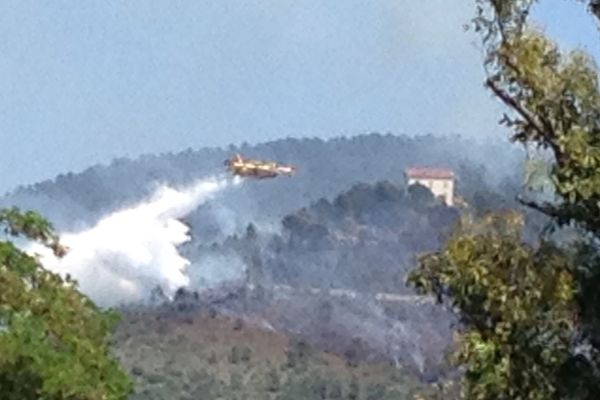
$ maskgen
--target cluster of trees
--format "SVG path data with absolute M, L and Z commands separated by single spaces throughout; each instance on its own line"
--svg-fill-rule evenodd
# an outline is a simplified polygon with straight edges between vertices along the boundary
M 409 188 L 388 182 L 381 182 L 374 184 L 359 184 L 340 194 L 331 201 L 322 199 L 283 218 L 281 232 L 273 233 L 264 232 L 251 223 L 243 236 L 235 235 L 219 244 L 191 244 L 185 251 L 186 256 L 193 260 L 206 253 L 225 254 L 237 254 L 248 267 L 249 280 L 255 284 L 285 284 L 296 287 L 343 288 L 366 292 L 398 292 L 403 290 L 404 276 L 416 253 L 438 248 L 445 229 L 458 220 L 459 211 L 436 199 L 427 187 L 413 186 Z
M 540 148 L 550 155 L 549 167 L 552 189 L 549 200 L 521 199 L 522 203 L 546 215 L 554 229 L 570 228 L 579 234 L 565 243 L 542 235 L 534 246 L 523 239 L 521 217 L 514 213 L 489 215 L 479 220 L 465 220 L 440 251 L 425 256 L 408 280 L 422 291 L 436 295 L 441 302 L 449 302 L 457 309 L 463 324 L 453 359 L 465 368 L 464 394 L 469 399 L 596 399 L 600 390 L 600 345 L 598 287 L 600 272 L 600 107 L 598 71 L 593 61 L 579 50 L 566 55 L 548 38 L 529 24 L 529 11 L 535 2 L 523 0 L 477 0 L 477 15 L 474 21 L 474 28 L 482 33 L 486 54 L 487 88 L 509 108 L 502 121 L 514 134 L 514 140 L 527 146 Z M 600 2 L 588 1 L 589 8 L 596 17 L 600 17 Z
M 38 260 L 26 254 L 16 247 L 12 240 L 0 241 L 0 398 L 9 400 L 62 399 L 119 400 L 126 399 L 133 388 L 129 378 L 110 354 L 108 340 L 116 321 L 116 316 L 111 312 L 101 311 L 86 297 L 77 291 L 74 282 L 67 280 L 42 268 Z M 51 225 L 37 214 L 32 212 L 22 213 L 15 209 L 0 211 L 0 227 L 8 237 L 19 237 L 37 241 L 53 250 L 58 257 L 65 252 L 61 247 Z

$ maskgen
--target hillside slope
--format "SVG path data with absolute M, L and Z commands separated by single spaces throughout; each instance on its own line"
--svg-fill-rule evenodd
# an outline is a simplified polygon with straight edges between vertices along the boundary
M 459 213 L 458 209 L 446 206 L 435 198 L 426 188 L 416 186 L 406 190 L 403 186 L 387 182 L 381 182 L 374 184 L 357 184 L 336 196 L 331 202 L 326 199 L 322 199 L 287 215 L 282 219 L 280 231 L 272 233 L 250 223 L 243 235 L 234 235 L 221 242 L 202 243 L 197 241 L 184 246 L 182 252 L 189 260 L 198 260 L 189 267 L 190 274 L 206 280 L 205 260 L 226 255 L 239 258 L 247 268 L 248 279 L 256 285 L 285 284 L 297 287 L 318 287 L 351 289 L 367 292 L 404 292 L 404 277 L 409 266 L 413 265 L 415 256 L 422 252 L 435 250 L 446 233 L 458 219 Z M 230 263 L 223 263 L 222 269 L 226 269 Z
M 305 343 L 257 325 L 261 321 L 247 322 L 205 311 L 181 313 L 164 313 L 129 310 L 114 337 L 116 355 L 133 376 L 136 383 L 136 394 L 131 397 L 135 400 L 170 400 L 207 398 L 212 400 L 223 399 L 289 400 L 340 399 L 369 400 L 413 399 L 415 394 L 432 392 L 431 388 L 407 371 L 384 362 L 357 362 L 315 349 Z
M 283 178 L 250 183 L 217 199 L 196 211 L 189 219 L 196 226 L 195 237 L 199 240 L 209 240 L 244 228 L 251 221 L 267 223 L 276 222 L 286 214 L 321 198 L 329 198 L 359 182 L 371 183 L 386 180 L 397 183 L 402 182 L 404 169 L 411 165 L 436 165 L 454 168 L 460 177 L 459 192 L 470 192 L 496 186 L 503 181 L 518 182 L 520 153 L 509 146 L 481 144 L 455 136 L 400 136 L 371 134 L 348 138 L 344 137 L 324 141 L 320 139 L 285 139 L 254 145 L 231 146 L 226 149 L 207 148 L 194 150 L 190 149 L 176 154 L 146 155 L 134 160 L 118 159 L 107 165 L 93 166 L 80 173 L 66 173 L 51 180 L 20 188 L 0 198 L 0 207 L 15 205 L 39 210 L 51 219 L 60 230 L 71 229 L 94 222 L 103 214 L 145 198 L 160 184 L 184 185 L 203 177 L 224 172 L 223 161 L 237 151 L 250 157 L 272 159 L 294 164 L 298 167 L 298 174 L 292 179 Z M 494 154 L 493 159 L 501 161 L 497 164 L 489 166 L 490 154 Z

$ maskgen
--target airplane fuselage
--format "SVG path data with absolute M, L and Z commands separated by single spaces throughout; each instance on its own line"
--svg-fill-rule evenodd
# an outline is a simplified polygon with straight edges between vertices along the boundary
M 294 166 L 281 165 L 274 162 L 267 162 L 256 160 L 248 160 L 244 159 L 239 155 L 236 156 L 225 162 L 229 169 L 234 175 L 259 179 L 272 178 L 281 175 L 286 175 L 290 176 L 294 174 L 295 170 Z

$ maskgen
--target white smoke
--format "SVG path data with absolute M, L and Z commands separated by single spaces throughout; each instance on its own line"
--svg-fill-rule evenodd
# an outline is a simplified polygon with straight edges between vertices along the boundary
M 189 278 L 185 271 L 190 262 L 179 253 L 178 246 L 190 240 L 189 227 L 179 220 L 186 216 L 204 202 L 230 185 L 240 184 L 240 179 L 210 178 L 200 181 L 181 191 L 167 186 L 159 188 L 151 198 L 134 206 L 117 211 L 104 217 L 92 228 L 76 233 L 61 233 L 61 243 L 69 249 L 67 255 L 61 259 L 56 258 L 51 252 L 39 245 L 33 245 L 28 251 L 39 255 L 41 261 L 46 268 L 64 276 L 68 274 L 78 282 L 80 290 L 102 306 L 110 306 L 146 300 L 152 288 L 160 285 L 166 295 L 171 296 L 175 290 L 189 284 Z

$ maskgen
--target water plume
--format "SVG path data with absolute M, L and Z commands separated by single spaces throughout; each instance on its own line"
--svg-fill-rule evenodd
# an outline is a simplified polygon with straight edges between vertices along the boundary
M 102 306 L 112 306 L 146 300 L 152 288 L 160 286 L 168 297 L 178 288 L 188 286 L 189 280 L 186 269 L 190 262 L 178 252 L 178 246 L 190 240 L 189 229 L 181 220 L 200 205 L 228 187 L 240 183 L 240 179 L 218 178 L 201 179 L 183 190 L 165 186 L 159 188 L 150 198 L 135 205 L 119 210 L 104 217 L 92 228 L 78 232 L 61 233 L 61 242 L 70 250 L 63 259 L 56 258 L 46 249 L 34 244 L 27 250 L 31 253 L 37 253 L 45 267 L 64 276 L 68 274 L 78 282 L 80 290 Z

